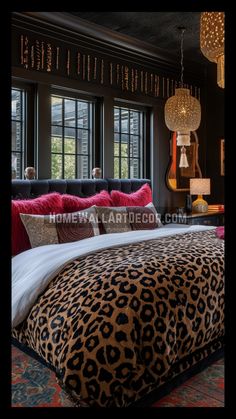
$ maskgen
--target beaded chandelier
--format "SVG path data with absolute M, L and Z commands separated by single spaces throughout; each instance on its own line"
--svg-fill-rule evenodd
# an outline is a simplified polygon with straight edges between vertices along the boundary
M 185 154 L 185 150 L 184 146 L 190 146 L 190 132 L 197 130 L 200 124 L 201 118 L 201 107 L 199 101 L 195 98 L 191 96 L 189 89 L 183 87 L 183 73 L 184 69 L 183 62 L 183 40 L 185 28 L 179 28 L 181 31 L 181 87 L 175 89 L 175 95 L 169 98 L 166 103 L 164 111 L 165 117 L 165 122 L 167 127 L 172 131 L 177 132 L 177 146 L 182 146 L 181 151 L 181 158 L 180 162 L 179 167 L 188 167 Z
M 224 88 L 224 43 L 225 39 L 224 20 L 224 12 L 202 12 L 200 22 L 200 47 L 203 54 L 209 61 L 217 63 L 217 83 L 219 87 Z
M 175 89 L 175 95 L 168 99 L 165 105 L 165 122 L 168 128 L 172 131 L 177 131 L 177 146 L 190 146 L 190 131 L 196 131 L 200 124 L 201 116 L 201 109 L 199 101 L 195 98 L 191 96 L 189 89 L 185 88 L 179 88 Z

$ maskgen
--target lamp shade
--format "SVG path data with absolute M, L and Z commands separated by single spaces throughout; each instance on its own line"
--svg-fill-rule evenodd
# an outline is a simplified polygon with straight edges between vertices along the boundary
M 164 113 L 165 113 L 165 122 L 167 127 L 173 132 L 177 131 L 177 146 L 190 146 L 190 132 L 197 130 L 200 124 L 201 118 L 201 107 L 199 101 L 195 98 L 190 95 L 190 90 L 185 88 L 176 88 L 175 91 L 175 95 L 171 97 L 166 101 Z
M 220 88 L 224 88 L 224 43 L 225 39 L 224 18 L 224 12 L 202 12 L 200 22 L 200 47 L 203 54 L 209 61 L 217 63 L 217 82 Z
M 190 194 L 193 195 L 210 195 L 210 179 L 208 178 L 193 178 L 195 179 L 190 179 Z

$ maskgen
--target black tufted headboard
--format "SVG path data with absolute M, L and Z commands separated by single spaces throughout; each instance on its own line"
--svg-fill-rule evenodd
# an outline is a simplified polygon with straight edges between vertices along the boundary
M 63 194 L 69 194 L 81 197 L 86 197 L 94 195 L 102 190 L 118 190 L 128 194 L 138 190 L 143 184 L 148 183 L 151 187 L 151 181 L 146 179 L 108 179 L 90 180 L 92 179 L 84 180 L 77 179 L 75 180 L 12 180 L 12 199 L 24 199 L 35 198 L 41 195 L 53 192 L 57 192 Z

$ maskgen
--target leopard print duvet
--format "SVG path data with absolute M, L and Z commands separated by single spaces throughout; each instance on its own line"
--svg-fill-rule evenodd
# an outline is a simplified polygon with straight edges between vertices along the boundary
M 200 354 L 197 360 L 207 355 L 211 344 L 217 345 L 224 335 L 223 321 L 224 315 L 224 242 L 216 237 L 215 232 L 211 230 L 161 238 L 104 250 L 77 259 L 70 263 L 53 279 L 48 287 L 33 306 L 26 320 L 13 330 L 13 336 L 19 341 L 32 349 L 56 369 L 60 382 L 73 398 L 84 405 L 103 407 L 122 407 L 127 406 L 163 383 L 173 376 L 173 371 L 181 360 L 192 359 L 191 364 L 195 362 L 194 354 Z

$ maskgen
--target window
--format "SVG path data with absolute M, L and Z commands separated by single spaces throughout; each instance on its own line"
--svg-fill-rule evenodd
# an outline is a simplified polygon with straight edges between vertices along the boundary
M 11 148 L 12 164 L 12 177 L 14 178 L 21 179 L 23 174 L 24 158 L 25 132 L 25 91 L 22 89 L 12 88 L 11 93 L 11 128 L 12 144 Z
M 92 120 L 93 106 L 92 102 L 80 100 L 55 95 L 51 95 L 51 177 L 55 179 L 61 179 L 90 178 L 91 169 L 92 127 Z
M 141 178 L 143 175 L 143 128 L 144 112 L 123 107 L 115 107 L 114 110 L 114 178 Z

